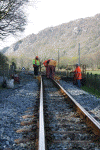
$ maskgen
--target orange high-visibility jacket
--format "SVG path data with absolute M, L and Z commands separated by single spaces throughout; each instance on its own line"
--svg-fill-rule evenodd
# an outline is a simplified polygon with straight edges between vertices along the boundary
M 49 58 L 47 61 L 46 59 L 43 63 L 45 67 L 47 67 L 50 60 Z
M 47 64 L 48 66 L 47 61 L 46 59 L 43 63 L 46 68 Z
M 74 73 L 75 71 L 75 76 L 77 80 L 83 79 L 82 78 L 82 76 L 80 67 L 79 66 L 75 69 Z

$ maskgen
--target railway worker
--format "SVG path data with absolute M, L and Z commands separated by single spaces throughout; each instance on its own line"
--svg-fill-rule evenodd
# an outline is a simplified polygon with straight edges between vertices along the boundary
M 52 60 L 47 61 L 48 65 L 47 74 L 47 78 L 50 78 L 54 79 L 55 72 L 55 68 L 57 64 L 57 63 L 54 59 L 50 59 Z
M 39 72 L 40 61 L 37 55 L 34 60 L 33 58 L 33 63 L 34 71 L 34 75 L 37 76 Z
M 48 64 L 50 60 L 49 58 L 49 60 L 45 60 L 43 63 L 46 69 L 46 75 L 47 77 L 48 68 Z
M 74 79 L 75 80 L 77 81 L 79 89 L 81 86 L 81 81 L 82 77 L 81 70 L 80 66 L 77 64 L 76 65 L 76 69 L 74 71 L 75 74 Z

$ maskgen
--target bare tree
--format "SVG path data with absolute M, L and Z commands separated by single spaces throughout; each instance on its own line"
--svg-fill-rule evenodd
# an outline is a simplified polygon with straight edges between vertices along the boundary
M 24 29 L 24 27 L 26 23 L 26 18 L 22 10 L 21 6 L 27 2 L 29 1 L 27 0 L 1 0 L 0 5 L 0 38 L 2 39 L 11 34 L 16 34 L 16 32 L 21 31 L 25 30 Z

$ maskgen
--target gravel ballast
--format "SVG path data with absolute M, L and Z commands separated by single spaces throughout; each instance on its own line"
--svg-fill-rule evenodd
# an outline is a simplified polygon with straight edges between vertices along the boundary
M 36 98 L 38 93 L 38 81 L 31 76 L 30 75 L 26 75 L 23 73 L 20 75 L 21 79 L 21 83 L 15 85 L 14 89 L 4 89 L 0 90 L 0 150 L 8 150 L 6 149 L 15 150 L 23 150 L 27 149 L 26 145 L 22 143 L 18 145 L 13 141 L 20 138 L 22 138 L 22 134 L 20 133 L 16 133 L 16 129 L 17 131 L 20 127 L 21 129 L 20 122 L 21 122 L 23 118 L 21 117 L 24 115 L 33 115 L 34 106 L 36 102 Z M 31 110 L 30 111 L 26 113 L 27 109 L 28 111 L 30 107 Z
M 20 123 L 22 120 L 22 116 L 28 114 L 30 114 L 31 115 L 34 110 L 34 105 L 35 107 L 36 100 L 38 93 L 38 80 L 33 78 L 33 76 L 32 75 L 28 75 L 24 73 L 22 73 L 20 74 L 21 82 L 20 84 L 15 84 L 15 85 L 14 89 L 0 89 L 0 150 L 8 150 L 6 149 L 15 150 L 27 150 L 27 147 L 22 143 L 18 145 L 13 141 L 16 139 L 22 138 L 22 134 L 16 133 L 16 129 L 17 131 L 20 127 L 21 129 Z M 76 101 L 80 103 L 85 109 L 92 113 L 93 117 L 100 121 L 100 98 L 96 98 L 95 96 L 90 94 L 86 92 L 74 85 L 73 84 L 73 83 L 60 80 L 60 82 L 61 86 L 67 90 L 72 96 L 72 97 L 76 99 Z M 30 107 L 31 109 L 32 110 L 27 113 L 26 112 Z
M 87 92 L 81 89 L 75 85 L 72 84 L 74 83 L 67 81 L 69 82 L 63 81 L 65 80 L 60 80 L 60 83 L 63 88 L 70 94 L 71 94 L 72 97 L 82 106 L 89 112 L 90 112 L 92 116 L 100 122 L 100 98 L 98 98 L 95 96 L 91 94 L 90 94 Z

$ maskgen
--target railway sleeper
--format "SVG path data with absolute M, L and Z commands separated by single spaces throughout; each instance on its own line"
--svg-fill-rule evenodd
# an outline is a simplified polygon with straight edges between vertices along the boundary
M 90 149 L 92 150 L 100 148 L 100 143 L 97 136 L 93 133 L 90 127 L 87 127 L 87 126 L 84 121 L 84 117 L 81 119 L 79 114 L 74 107 L 72 103 L 70 105 L 70 101 L 66 95 L 65 97 L 65 93 L 61 94 L 61 90 L 58 89 L 53 82 L 52 83 L 50 78 L 50 80 L 43 77 L 44 93 L 44 112 L 45 128 L 46 146 L 47 149 L 50 150 L 66 150 L 64 149 L 75 150 L 77 149 L 82 150 Z M 95 135 L 97 139 L 94 142 L 95 137 Z M 45 86 L 46 84 L 46 88 Z

